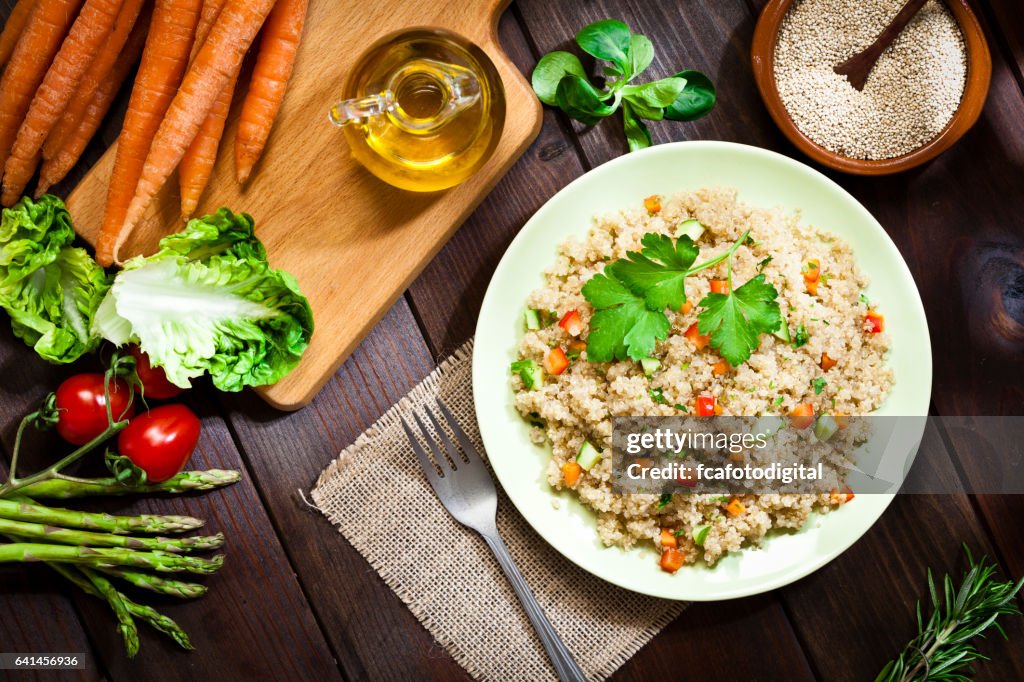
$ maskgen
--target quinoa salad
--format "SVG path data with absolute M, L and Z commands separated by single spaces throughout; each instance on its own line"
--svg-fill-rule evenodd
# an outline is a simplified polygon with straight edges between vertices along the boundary
M 786 416 L 796 428 L 840 423 L 848 416 L 868 414 L 882 405 L 894 378 L 885 360 L 889 342 L 884 317 L 864 294 L 868 281 L 858 270 L 850 246 L 823 230 L 798 224 L 798 215 L 746 206 L 729 188 L 708 188 L 666 196 L 652 196 L 617 214 L 597 216 L 585 240 L 567 239 L 545 276 L 545 285 L 530 294 L 525 315 L 526 331 L 511 369 L 516 408 L 532 426 L 532 441 L 551 448 L 546 477 L 554 490 L 569 490 L 596 515 L 597 533 L 605 546 L 656 548 L 662 570 L 673 572 L 698 560 L 713 566 L 725 553 L 760 544 L 772 529 L 800 529 L 815 511 L 825 512 L 854 500 L 848 489 L 818 494 L 755 494 L 727 496 L 682 493 L 617 495 L 612 492 L 612 417 L 617 416 Z M 639 267 L 657 275 L 661 254 L 665 263 L 677 256 L 688 269 L 684 280 L 667 268 L 658 286 L 642 292 L 629 275 Z M 743 302 L 744 317 L 737 328 L 716 313 L 735 300 Z M 646 296 L 647 306 L 608 305 L 609 291 L 617 304 L 633 295 Z M 661 310 L 654 310 L 672 286 L 677 295 Z

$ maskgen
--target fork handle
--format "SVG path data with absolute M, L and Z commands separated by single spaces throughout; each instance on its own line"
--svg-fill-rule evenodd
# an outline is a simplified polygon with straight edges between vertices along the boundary
M 514 562 L 499 534 L 495 530 L 494 534 L 481 534 L 486 543 L 493 553 L 517 595 L 542 644 L 550 659 L 558 677 L 563 682 L 586 682 L 586 677 L 547 618 Z

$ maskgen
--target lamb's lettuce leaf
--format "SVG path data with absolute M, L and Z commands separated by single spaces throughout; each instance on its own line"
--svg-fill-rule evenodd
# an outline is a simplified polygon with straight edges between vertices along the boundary
M 136 257 L 126 262 L 98 311 L 94 328 L 114 344 L 138 343 L 153 365 L 162 367 L 171 383 L 187 388 L 191 379 L 208 372 L 217 389 L 236 392 L 244 387 L 274 383 L 294 368 L 307 346 L 313 330 L 312 312 L 292 275 L 269 267 L 263 245 L 255 238 L 252 217 L 222 208 L 217 213 L 190 221 L 184 231 L 161 239 L 159 252 L 149 257 Z
M 75 237 L 70 218 L 61 199 L 45 194 L 37 202 L 26 197 L 10 208 L 4 209 L 0 218 L 0 306 L 11 316 L 13 332 L 35 349 L 43 359 L 56 363 L 69 363 L 95 348 L 101 339 L 91 329 L 95 312 L 110 283 L 107 275 L 84 250 L 69 246 Z

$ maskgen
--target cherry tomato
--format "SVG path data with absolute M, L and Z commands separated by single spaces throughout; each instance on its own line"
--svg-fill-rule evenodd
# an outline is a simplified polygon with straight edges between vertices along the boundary
M 164 370 L 160 367 L 152 367 L 148 357 L 136 344 L 128 347 L 128 351 L 136 361 L 136 373 L 142 384 L 145 398 L 162 399 L 172 398 L 182 393 L 184 389 L 170 382 L 166 377 Z
M 58 388 L 55 394 L 59 416 L 56 430 L 63 439 L 74 445 L 84 445 L 101 434 L 108 427 L 108 420 L 104 390 L 104 375 L 97 373 L 86 373 L 72 376 L 63 382 Z M 129 386 L 123 379 L 117 378 L 110 382 L 111 410 L 114 420 L 129 419 L 135 414 L 134 406 L 129 403 Z
M 146 472 L 148 481 L 156 483 L 168 480 L 183 469 L 196 447 L 200 432 L 200 421 L 188 407 L 178 404 L 169 404 L 156 407 L 135 417 L 119 435 L 118 440 L 119 454 L 126 456 L 137 466 Z

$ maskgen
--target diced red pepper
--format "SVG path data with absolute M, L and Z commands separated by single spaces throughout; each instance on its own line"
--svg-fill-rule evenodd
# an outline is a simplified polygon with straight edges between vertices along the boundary
M 581 318 L 577 310 L 573 309 L 563 315 L 558 324 L 563 330 L 571 336 L 576 337 L 582 332 L 583 326 Z
M 657 195 L 652 195 L 644 198 L 644 208 L 650 213 L 658 213 L 661 209 L 660 197 Z
M 884 331 L 884 315 L 878 313 L 874 311 L 870 310 L 866 313 L 864 328 L 867 333 L 880 333 Z
M 544 359 L 544 368 L 550 375 L 559 375 L 565 371 L 569 364 L 568 359 L 564 351 L 560 348 L 553 348 L 547 354 Z
M 716 397 L 703 395 L 696 398 L 696 411 L 698 416 L 707 417 L 716 415 Z
M 674 573 L 680 569 L 685 563 L 685 555 L 677 549 L 673 548 L 664 548 L 659 564 L 662 570 L 670 573 Z
M 814 413 L 814 408 L 812 404 L 808 403 L 802 403 L 795 406 L 791 412 L 791 423 L 794 428 L 801 429 L 810 427 L 815 422 Z
M 707 346 L 710 341 L 710 335 L 701 335 L 698 328 L 698 324 L 694 323 L 684 332 L 684 336 L 694 343 L 697 350 L 700 350 Z
M 849 485 L 845 485 L 841 491 L 831 490 L 829 501 L 831 505 L 840 505 L 851 501 L 856 497 Z
M 730 289 L 728 280 L 717 280 L 710 280 L 710 288 L 711 292 L 727 295 L 730 293 Z

